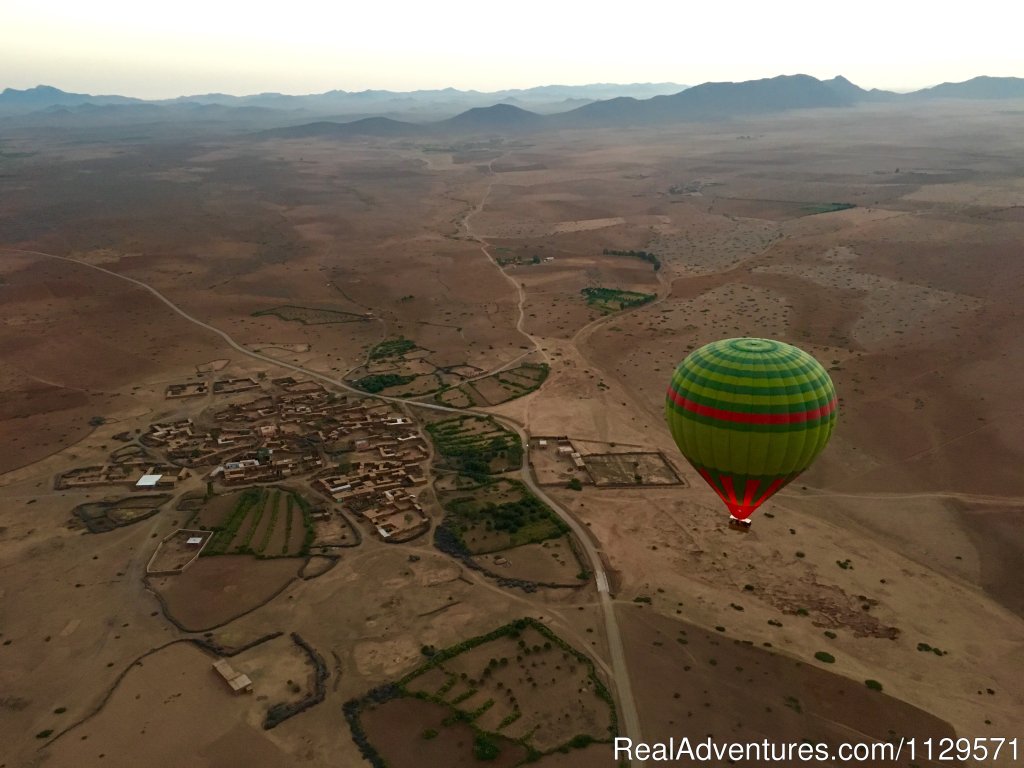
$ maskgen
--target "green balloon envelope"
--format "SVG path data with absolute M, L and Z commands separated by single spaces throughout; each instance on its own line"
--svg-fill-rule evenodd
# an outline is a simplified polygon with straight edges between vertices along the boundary
M 837 420 L 837 399 L 833 383 L 824 368 L 809 354 L 784 342 L 754 338 L 736 338 L 713 342 L 694 351 L 677 366 L 668 389 L 665 410 L 667 423 L 682 454 L 718 494 L 734 518 L 744 520 L 767 499 L 806 470 L 826 446 Z

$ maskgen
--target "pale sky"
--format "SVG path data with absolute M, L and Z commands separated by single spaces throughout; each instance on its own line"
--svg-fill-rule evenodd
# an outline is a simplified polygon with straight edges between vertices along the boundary
M 486 90 L 552 84 L 675 82 L 693 85 L 708 81 L 743 80 L 802 72 L 824 79 L 841 73 L 860 86 L 905 90 L 982 75 L 1023 76 L 1018 2 L 981 0 L 955 6 L 917 0 L 859 0 L 855 2 L 784 0 L 629 1 L 612 4 L 574 0 L 513 0 L 503 3 L 474 0 L 251 1 L 173 0 L 158 3 L 141 0 L 0 0 L 0 88 L 48 84 L 70 91 L 161 98 L 218 91 L 239 95 L 269 91 L 300 94 L 332 90 L 454 88 Z

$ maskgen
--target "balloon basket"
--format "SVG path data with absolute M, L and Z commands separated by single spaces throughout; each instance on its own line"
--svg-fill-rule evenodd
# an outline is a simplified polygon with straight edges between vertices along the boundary
M 731 516 L 728 522 L 728 526 L 730 529 L 746 533 L 751 529 L 751 520 L 742 520 L 732 517 Z

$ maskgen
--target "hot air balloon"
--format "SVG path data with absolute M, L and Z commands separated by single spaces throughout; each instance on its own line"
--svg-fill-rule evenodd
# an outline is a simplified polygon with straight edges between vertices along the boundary
M 808 468 L 826 446 L 837 419 L 837 400 L 833 383 L 824 368 L 810 354 L 783 342 L 757 338 L 735 338 L 712 342 L 692 352 L 677 367 L 668 388 L 665 409 L 667 423 L 681 453 L 715 491 L 729 509 L 731 527 L 749 527 L 749 516 L 765 501 Z

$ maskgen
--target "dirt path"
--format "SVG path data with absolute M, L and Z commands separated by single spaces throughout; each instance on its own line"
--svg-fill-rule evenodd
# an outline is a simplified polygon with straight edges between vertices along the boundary
M 524 308 L 526 294 L 521 283 L 509 275 L 498 263 L 489 250 L 491 246 L 484 237 L 476 234 L 472 229 L 471 218 L 483 209 L 494 185 L 496 176 L 493 170 L 493 159 L 487 163 L 487 169 L 490 179 L 484 194 L 476 205 L 463 216 L 462 224 L 467 236 L 474 240 L 480 245 L 480 249 L 491 263 L 515 289 L 517 294 L 517 315 L 516 330 L 528 339 L 532 347 L 531 352 L 539 352 L 544 358 L 545 362 L 550 363 L 550 359 L 532 336 L 523 329 L 523 324 L 525 319 Z

